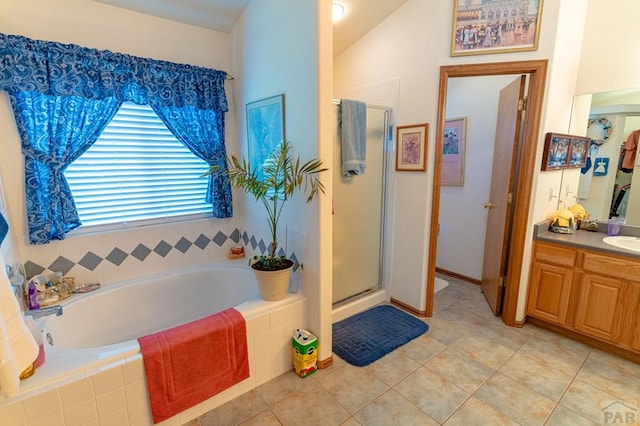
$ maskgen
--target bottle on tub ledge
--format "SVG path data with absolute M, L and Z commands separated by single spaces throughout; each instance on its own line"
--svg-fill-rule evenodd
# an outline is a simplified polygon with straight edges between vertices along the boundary
M 25 285 L 25 289 L 26 303 L 28 310 L 40 309 L 40 304 L 38 298 L 38 290 L 36 282 L 36 277 L 35 277 L 27 281 Z
M 74 281 L 73 277 L 66 277 L 60 271 L 54 273 L 51 277 L 46 276 L 42 274 L 36 275 L 29 279 L 25 284 L 25 293 L 26 305 L 29 310 L 39 309 L 45 307 L 55 304 L 62 300 L 66 299 L 74 293 Z

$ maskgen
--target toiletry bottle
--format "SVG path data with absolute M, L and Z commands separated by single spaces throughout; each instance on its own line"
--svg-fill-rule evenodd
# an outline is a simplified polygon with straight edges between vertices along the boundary
M 25 291 L 27 299 L 27 306 L 29 310 L 39 309 L 40 305 L 38 301 L 38 291 L 35 283 L 33 278 L 26 283 L 25 287 Z
M 32 334 L 38 346 L 39 350 L 38 355 L 34 363 L 34 367 L 37 368 L 43 364 L 45 360 L 45 356 L 44 347 L 41 330 L 39 326 L 33 318 L 32 316 L 28 315 L 24 317 L 25 323 L 28 327 Z
M 58 293 L 60 299 L 64 299 L 68 297 L 71 293 L 71 291 L 65 283 L 64 278 L 62 272 L 58 271 L 59 272 L 55 272 L 53 281 Z

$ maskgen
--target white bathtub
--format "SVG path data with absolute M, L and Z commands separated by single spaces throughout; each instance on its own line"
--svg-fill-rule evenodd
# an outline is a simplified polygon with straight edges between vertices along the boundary
M 49 316 L 44 322 L 44 332 L 47 339 L 55 348 L 68 349 L 96 348 L 103 352 L 136 344 L 136 338 L 192 321 L 241 304 L 249 300 L 260 299 L 253 273 L 250 269 L 233 266 L 216 265 L 215 267 L 199 267 L 176 272 L 156 274 L 107 286 L 64 303 L 62 317 Z
M 136 363 L 136 371 L 141 371 L 142 359 L 137 337 L 195 320 L 231 307 L 241 312 L 246 322 L 251 376 L 235 391 L 238 395 L 290 369 L 290 336 L 295 328 L 306 327 L 306 301 L 301 294 L 289 294 L 283 301 L 269 302 L 260 299 L 253 273 L 244 263 L 223 262 L 212 265 L 195 267 L 173 272 L 163 272 L 117 283 L 104 285 L 98 290 L 82 295 L 75 295 L 63 302 L 63 316 L 50 316 L 41 321 L 45 338 L 45 362 L 33 377 L 22 382 L 19 394 L 7 401 L 0 401 L 0 407 L 14 401 L 26 400 L 28 412 L 29 398 L 105 372 Z M 181 423 L 188 421 L 205 410 L 204 406 L 180 418 Z M 261 353 L 255 357 L 254 347 L 261 347 Z M 214 405 L 210 402 L 205 407 L 210 410 Z

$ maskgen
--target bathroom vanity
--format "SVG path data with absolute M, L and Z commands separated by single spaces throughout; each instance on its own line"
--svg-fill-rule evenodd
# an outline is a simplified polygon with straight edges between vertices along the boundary
M 582 339 L 601 347 L 611 349 L 618 348 L 640 356 L 640 252 L 618 248 L 602 242 L 606 234 L 601 232 L 576 231 L 572 234 L 556 234 L 545 230 L 547 224 L 540 224 L 536 228 L 528 290 L 527 313 L 532 322 L 577 337 L 585 336 L 596 340 Z M 606 345 L 596 344 L 603 341 Z

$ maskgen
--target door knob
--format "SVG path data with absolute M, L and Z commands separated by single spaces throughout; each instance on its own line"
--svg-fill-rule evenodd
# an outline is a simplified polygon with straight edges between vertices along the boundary
M 495 204 L 494 204 L 490 202 L 486 202 L 488 203 L 484 203 L 483 207 L 486 209 L 491 209 L 495 207 Z

